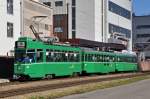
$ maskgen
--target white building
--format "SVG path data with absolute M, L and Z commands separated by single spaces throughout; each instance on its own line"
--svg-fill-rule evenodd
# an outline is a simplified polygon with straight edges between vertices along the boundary
M 63 34 L 69 37 L 67 38 L 78 38 L 96 41 L 103 42 L 110 42 L 119 43 L 130 42 L 126 44 L 131 51 L 132 47 L 132 16 L 131 18 L 132 12 L 132 0 L 39 0 L 50 6 L 54 9 L 54 15 L 56 15 L 56 21 L 54 19 L 54 23 L 60 23 L 55 26 L 54 24 L 54 33 L 58 32 L 57 33 L 58 36 L 62 37 L 63 36 L 59 34 Z M 62 15 L 65 15 L 65 13 L 67 18 L 68 16 L 68 20 L 65 20 L 68 22 L 68 26 L 63 26 L 63 22 L 56 22 L 61 19 Z M 63 32 L 64 28 L 64 27 L 68 29 L 68 35 L 64 34 L 67 32 Z
M 17 40 L 20 35 L 20 0 L 1 0 L 0 3 L 0 46 L 1 44 L 0 51 L 0 55 L 1 57 L 6 56 L 11 56 L 11 50 L 15 49 L 14 48 L 15 41 Z

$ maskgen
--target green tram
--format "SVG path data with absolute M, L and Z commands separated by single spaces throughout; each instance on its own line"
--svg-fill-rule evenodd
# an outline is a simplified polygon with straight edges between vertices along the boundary
M 120 72 L 133 71 L 137 71 L 137 62 L 136 55 L 126 54 L 114 53 L 108 52 L 92 51 L 94 52 L 90 51 L 88 52 L 84 52 L 83 67 L 83 71 L 87 73 L 103 73 Z
M 40 41 L 25 37 L 20 37 L 17 42 L 16 40 L 15 49 L 15 55 L 14 74 L 14 78 L 20 79 L 35 78 L 51 78 L 55 76 L 64 76 L 75 75 L 79 75 L 83 73 L 105 73 L 116 72 L 133 71 L 137 71 L 137 64 L 136 57 L 135 55 L 125 54 L 120 54 L 109 52 L 91 51 L 83 50 L 82 48 L 69 46 L 61 45 L 51 45 L 44 43 Z

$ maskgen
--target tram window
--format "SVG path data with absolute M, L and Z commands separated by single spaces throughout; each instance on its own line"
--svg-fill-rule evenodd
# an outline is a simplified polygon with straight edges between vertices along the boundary
M 124 62 L 124 59 L 123 61 L 124 57 L 121 56 L 120 58 L 120 62 Z
M 126 57 L 123 56 L 122 58 L 122 62 L 126 62 Z
M 92 54 L 89 54 L 89 62 L 92 62 Z
M 91 54 L 91 62 L 93 62 L 93 58 L 94 60 L 93 55 L 93 54 Z
M 78 53 L 74 53 L 75 61 L 75 62 L 79 62 L 80 60 L 80 54 Z
M 43 50 L 39 49 L 38 49 L 36 54 L 37 58 L 37 62 L 43 62 Z
M 92 61 L 92 57 L 91 59 L 92 55 L 88 54 L 88 62 L 91 62 Z
M 126 62 L 130 62 L 130 57 L 126 57 Z
M 90 59 L 89 57 L 90 62 L 94 61 L 92 59 L 93 55 L 91 54 L 89 54 Z
M 106 62 L 106 56 L 104 54 L 103 59 L 103 61 Z
M 15 51 L 15 60 L 16 62 L 29 63 L 34 63 L 36 60 L 35 50 L 28 50 L 25 52 L 26 51 L 22 52 Z
M 109 56 L 109 62 L 113 62 L 113 57 L 111 56 Z
M 62 62 L 63 61 L 62 58 L 62 52 L 59 51 L 57 54 L 57 62 Z
M 98 57 L 99 59 L 99 55 L 96 55 L 96 62 L 100 61 L 99 60 Z
M 115 61 L 115 56 L 112 56 L 112 59 L 114 63 Z
M 34 63 L 36 59 L 36 57 L 35 50 L 28 50 L 27 53 L 26 59 L 28 57 L 30 63 Z
M 120 58 L 118 56 L 117 62 L 120 62 Z
M 105 55 L 103 55 L 102 58 L 103 58 L 103 62 L 105 62 Z
M 92 62 L 95 62 L 96 60 L 96 58 L 94 54 L 92 54 Z
M 111 56 L 108 56 L 107 59 L 108 62 L 112 62 Z
M 91 59 L 92 55 L 88 54 L 88 62 L 91 62 L 92 61 L 92 57 Z
M 109 56 L 105 56 L 105 62 L 108 62 L 108 58 L 107 57 Z
M 60 51 L 56 50 L 54 51 L 54 55 L 53 59 L 54 57 L 54 62 L 60 62 L 62 57 Z
M 137 62 L 137 58 L 135 57 L 133 57 L 133 63 L 136 63 Z
M 68 57 L 69 62 L 74 62 L 74 54 L 71 52 L 69 52 Z
M 15 62 L 22 62 L 24 58 L 25 54 L 26 56 L 25 50 L 20 51 L 22 50 L 15 50 Z
M 131 57 L 126 57 L 126 62 L 131 62 L 132 61 Z
M 68 58 L 70 62 L 79 62 L 79 53 L 75 52 L 70 52 Z
M 114 62 L 114 56 L 109 56 L 109 62 Z
M 99 57 L 100 62 L 103 62 L 103 59 L 101 54 Z
M 80 54 L 78 53 L 74 53 L 75 62 L 79 62 L 80 60 Z
M 97 55 L 97 62 L 99 62 L 99 59 L 100 55 Z
M 92 55 L 92 61 L 95 62 L 96 62 L 96 58 L 95 55 Z
M 56 52 L 58 51 L 55 51 L 51 54 L 53 54 L 53 62 L 57 62 L 57 53 Z
M 86 60 L 88 63 L 88 54 L 86 54 Z
M 101 55 L 101 59 L 102 63 L 104 60 L 103 59 L 103 55 Z
M 104 62 L 109 62 L 109 56 L 104 55 Z
M 130 57 L 128 57 L 128 62 L 132 62 L 132 58 Z
M 134 57 L 131 57 L 131 63 L 134 63 Z
M 64 62 L 67 62 L 68 60 L 68 53 L 67 52 L 63 52 L 62 54 L 62 58 Z
M 85 60 L 85 54 L 82 54 L 82 56 L 81 61 L 84 62 Z
M 97 55 L 97 62 L 100 62 L 100 55 Z
M 106 61 L 109 62 L 110 61 L 110 57 L 108 56 L 107 55 Z
M 88 61 L 88 56 L 89 55 L 85 54 L 85 61 Z
M 46 62 L 53 62 L 53 60 L 54 54 L 52 50 L 46 50 Z
M 123 57 L 123 62 L 128 62 L 128 59 L 127 61 L 128 57 Z

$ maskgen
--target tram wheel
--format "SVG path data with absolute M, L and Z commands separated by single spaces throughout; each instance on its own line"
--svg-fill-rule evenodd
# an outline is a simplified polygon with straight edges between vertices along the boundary
M 79 73 L 78 72 L 74 72 L 72 75 L 72 77 L 78 77 L 79 75 Z
M 46 75 L 46 79 L 53 79 L 54 77 L 55 76 L 51 74 L 47 74 L 49 75 Z

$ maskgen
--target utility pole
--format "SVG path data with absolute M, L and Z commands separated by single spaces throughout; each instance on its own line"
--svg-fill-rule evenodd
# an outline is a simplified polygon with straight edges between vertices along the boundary
M 103 0 L 102 0 L 101 7 L 102 5 L 101 9 L 102 8 L 101 12 L 102 10 L 101 15 L 102 13 L 102 42 L 105 42 L 103 40 L 104 36 L 103 31 L 104 33 L 104 25 L 103 27 L 104 23 L 103 25 L 104 21 L 103 23 L 104 19 L 103 16 L 104 18 L 104 12 L 103 8 L 104 4 L 103 6 L 104 2 Z
M 24 0 L 21 0 L 20 3 L 21 13 L 20 11 L 21 17 L 21 23 L 20 21 L 21 27 L 21 36 L 24 36 Z
M 69 38 L 69 3 L 67 1 L 67 41 Z

